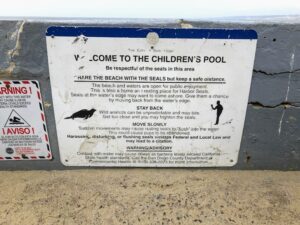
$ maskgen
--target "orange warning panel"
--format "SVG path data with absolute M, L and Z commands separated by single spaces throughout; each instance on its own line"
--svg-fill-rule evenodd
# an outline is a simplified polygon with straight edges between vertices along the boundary
M 27 80 L 17 81 L 0 81 L 0 141 L 0 160 L 50 160 L 52 157 L 45 118 L 40 88 L 38 81 L 32 80 Z

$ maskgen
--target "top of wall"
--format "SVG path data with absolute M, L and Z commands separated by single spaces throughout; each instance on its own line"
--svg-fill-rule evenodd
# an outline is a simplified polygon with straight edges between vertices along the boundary
M 72 22 L 100 23 L 106 20 L 106 24 L 111 18 L 115 18 L 112 23 L 128 22 L 133 23 L 144 23 L 150 20 L 153 24 L 153 18 L 161 19 L 165 20 L 169 23 L 177 19 L 191 20 L 198 22 L 206 22 L 255 23 L 275 23 L 279 24 L 288 23 L 300 23 L 300 7 L 299 0 L 278 0 L 274 1 L 248 0 L 244 1 L 236 0 L 211 0 L 207 1 L 191 0 L 142 0 L 144 1 L 136 0 L 86 0 L 82 1 L 66 0 L 45 0 L 41 1 L 31 0 L 9 0 L 1 5 L 0 21 L 2 17 L 16 18 L 20 20 L 26 19 L 34 21 L 52 22 L 53 21 Z M 144 21 L 138 20 L 135 18 L 144 18 Z M 118 19 L 120 18 L 129 18 L 127 19 Z
M 18 21 L 23 20 L 28 22 L 47 23 L 66 23 L 70 24 L 74 23 L 87 24 L 122 24 L 149 24 L 153 25 L 158 24 L 173 24 L 195 22 L 201 22 L 224 23 L 228 23 L 251 24 L 300 24 L 300 15 L 289 15 L 285 16 L 267 16 L 245 17 L 230 17 L 199 19 L 167 19 L 133 18 L 72 18 L 68 18 L 60 17 L 62 18 L 48 17 L 0 17 L 0 20 Z

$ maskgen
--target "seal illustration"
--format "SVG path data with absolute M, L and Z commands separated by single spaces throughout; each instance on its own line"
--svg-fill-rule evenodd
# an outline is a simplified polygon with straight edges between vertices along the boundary
M 72 119 L 74 120 L 76 118 L 82 118 L 86 120 L 86 119 L 91 118 L 96 110 L 94 109 L 89 110 L 85 109 L 83 109 L 79 111 L 74 113 L 70 116 L 65 118 L 66 119 Z

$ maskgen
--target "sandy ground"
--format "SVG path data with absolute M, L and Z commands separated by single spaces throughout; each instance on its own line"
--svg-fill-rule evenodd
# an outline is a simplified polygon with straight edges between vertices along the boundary
M 230 224 L 245 225 L 249 224 L 288 225 L 300 225 L 300 172 L 244 171 L 226 171 L 167 169 L 98 169 L 96 170 L 57 171 L 0 172 L 0 224 L 4 225 L 23 224 L 21 225 L 80 224 L 88 225 L 99 224 L 194 224 L 225 225 Z

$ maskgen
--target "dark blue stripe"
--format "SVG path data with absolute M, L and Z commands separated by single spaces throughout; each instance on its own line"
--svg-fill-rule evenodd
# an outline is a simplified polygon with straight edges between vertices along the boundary
M 257 35 L 256 31 L 252 30 L 232 29 L 181 29 L 159 28 L 148 28 L 144 29 L 140 28 L 116 28 L 94 27 L 62 27 L 54 26 L 48 28 L 46 34 L 48 36 L 78 36 L 83 35 L 87 37 L 110 37 L 139 38 L 145 38 L 149 32 L 156 32 L 160 38 L 178 38 L 197 39 L 201 38 L 214 39 L 257 39 Z

